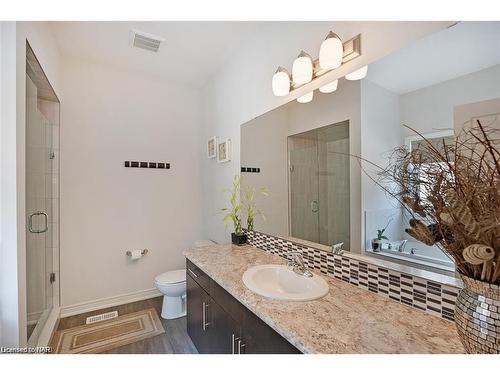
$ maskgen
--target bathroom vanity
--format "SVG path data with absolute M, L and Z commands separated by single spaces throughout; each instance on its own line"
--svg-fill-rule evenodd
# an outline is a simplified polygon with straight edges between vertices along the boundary
M 269 353 L 282 354 L 290 353 L 296 354 L 301 352 L 239 302 L 198 267 L 190 261 L 186 259 L 187 281 L 187 329 L 190 337 L 200 353 L 215 354 L 265 354 Z
M 286 260 L 251 246 L 215 245 L 185 251 L 187 270 L 187 310 L 188 332 L 200 353 L 227 353 L 231 354 L 270 353 L 458 353 L 464 352 L 453 323 L 410 308 L 402 304 L 355 287 L 343 281 L 323 276 L 329 287 L 328 293 L 320 299 L 302 302 L 281 301 L 263 297 L 249 290 L 242 281 L 243 274 L 250 267 L 267 264 L 286 264 Z

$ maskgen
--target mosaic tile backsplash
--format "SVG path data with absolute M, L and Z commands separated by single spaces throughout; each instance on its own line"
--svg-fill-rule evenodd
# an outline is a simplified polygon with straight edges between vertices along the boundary
M 307 266 L 322 273 L 380 295 L 397 301 L 430 314 L 449 320 L 454 321 L 455 303 L 459 292 L 458 288 L 438 283 L 411 275 L 387 269 L 376 265 L 327 252 L 266 234 L 254 231 L 247 231 L 248 241 L 253 246 L 285 258 L 287 253 L 291 251 L 299 251 L 302 255 Z

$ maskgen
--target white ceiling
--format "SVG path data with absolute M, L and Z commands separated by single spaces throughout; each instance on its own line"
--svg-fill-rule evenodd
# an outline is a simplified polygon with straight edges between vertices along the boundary
M 230 57 L 250 35 L 256 23 L 244 22 L 171 22 L 51 22 L 52 29 L 62 55 L 107 65 L 149 76 L 195 87 L 201 87 Z M 166 39 L 157 53 L 130 47 L 129 38 L 131 29 L 136 29 L 160 36 Z
M 452 27 L 433 34 L 370 65 L 368 71 L 367 79 L 395 93 L 402 94 L 439 83 L 489 67 L 500 63 L 500 22 L 462 22 Z

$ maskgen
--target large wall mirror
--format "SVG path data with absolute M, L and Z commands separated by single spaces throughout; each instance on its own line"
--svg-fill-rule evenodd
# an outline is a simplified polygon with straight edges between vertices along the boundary
M 352 253 L 386 260 L 442 273 L 454 274 L 454 263 L 437 248 L 419 243 L 404 232 L 409 223 L 403 209 L 374 183 L 376 170 L 362 158 L 384 167 L 393 149 L 399 146 L 418 147 L 421 138 L 403 125 L 407 125 L 438 144 L 453 142 L 454 136 L 470 118 L 484 117 L 495 126 L 500 126 L 500 30 L 497 22 L 462 22 L 418 41 L 371 64 L 366 77 L 358 82 L 340 79 L 336 92 L 325 94 L 315 91 L 312 102 L 303 104 L 293 101 L 241 125 L 241 159 L 242 175 L 248 184 L 257 188 L 266 187 L 270 195 L 256 197 L 256 203 L 266 216 L 255 220 L 255 230 L 261 232 L 308 243 L 326 251 L 339 244 Z M 379 242 L 372 242 L 383 228 L 385 238 Z

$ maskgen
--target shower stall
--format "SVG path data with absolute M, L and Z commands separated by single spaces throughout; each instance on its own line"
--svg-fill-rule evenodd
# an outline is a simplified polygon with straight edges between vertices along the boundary
M 59 101 L 33 51 L 27 42 L 26 51 L 26 174 L 26 293 L 27 320 L 27 346 L 37 346 L 41 337 L 47 330 L 46 324 L 54 308 L 59 306 L 58 272 L 59 268 Z
M 349 121 L 345 121 L 288 137 L 289 189 L 289 228 L 291 236 L 297 238 L 330 246 L 334 244 L 343 243 L 343 249 L 350 249 L 350 172 L 349 145 Z

